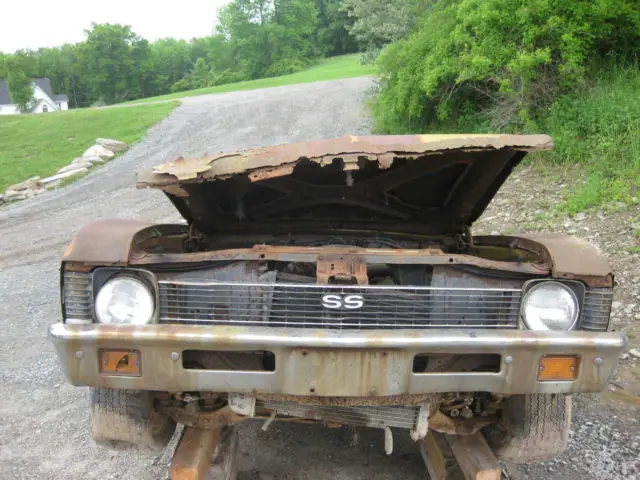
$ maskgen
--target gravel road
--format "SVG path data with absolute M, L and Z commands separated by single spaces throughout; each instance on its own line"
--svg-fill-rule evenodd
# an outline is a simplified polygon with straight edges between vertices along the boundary
M 165 120 L 152 128 L 147 137 L 129 152 L 68 187 L 0 209 L 0 395 L 4 400 L 0 405 L 0 479 L 165 479 L 171 448 L 156 456 L 133 451 L 115 452 L 95 446 L 88 434 L 88 389 L 71 387 L 65 382 L 46 333 L 48 326 L 59 319 L 58 263 L 65 246 L 79 228 L 92 220 L 111 217 L 136 218 L 160 222 L 178 220 L 178 215 L 160 192 L 134 190 L 134 171 L 182 155 L 187 156 L 367 132 L 371 127 L 365 104 L 370 78 L 344 80 L 189 98 Z M 329 430 L 310 425 L 274 425 L 264 434 L 254 422 L 241 425 L 240 479 L 425 479 L 421 458 L 406 434 L 398 431 L 393 457 L 385 458 L 381 431 L 360 431 L 357 443 L 350 429 Z M 510 478 L 559 478 L 566 479 L 633 478 L 640 473 L 640 429 L 636 411 L 629 406 L 609 404 L 596 397 L 585 397 L 578 402 L 570 452 L 551 464 L 505 469 Z

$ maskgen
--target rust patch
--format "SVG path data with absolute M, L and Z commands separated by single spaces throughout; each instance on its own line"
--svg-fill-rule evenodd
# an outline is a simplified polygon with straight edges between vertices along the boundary
M 468 436 L 474 434 L 484 427 L 493 423 L 498 419 L 494 416 L 482 417 L 477 417 L 468 419 L 450 418 L 438 410 L 434 415 L 429 418 L 429 428 L 438 432 L 454 435 Z
M 268 260 L 294 262 L 316 262 L 330 251 L 332 257 L 360 257 L 364 262 L 373 263 L 413 264 L 432 265 L 467 265 L 490 269 L 516 272 L 538 276 L 545 276 L 549 274 L 549 266 L 543 263 L 522 263 L 491 260 L 464 254 L 444 254 L 440 249 L 382 249 L 325 247 L 279 246 L 257 245 L 250 249 L 235 249 L 201 252 L 174 254 L 170 253 L 166 254 L 142 253 L 132 256 L 130 263 L 135 265 L 171 263 L 197 263 L 215 261 Z
M 215 429 L 224 426 L 239 423 L 247 419 L 247 417 L 239 415 L 232 411 L 228 405 L 215 411 L 209 412 L 197 412 L 193 413 L 187 412 L 184 408 L 174 407 L 159 407 L 158 409 L 160 412 L 170 416 L 173 420 L 186 426 L 206 430 Z
M 284 401 L 307 405 L 338 406 L 375 406 L 398 405 L 419 405 L 425 403 L 429 403 L 433 405 L 437 405 L 442 401 L 443 395 L 435 393 L 425 393 L 421 394 L 408 394 L 385 396 L 367 397 L 357 396 L 349 397 L 327 396 L 309 396 L 266 394 L 259 394 L 255 395 L 256 399 L 268 401 Z
M 368 283 L 367 264 L 365 260 L 358 255 L 351 255 L 329 254 L 327 255 L 318 255 L 316 266 L 317 270 L 317 283 L 321 284 L 338 283 L 353 283 L 363 285 Z
M 80 230 L 65 253 L 62 262 L 80 262 L 89 264 L 110 265 L 126 265 L 128 262 L 133 238 L 136 233 L 142 229 L 151 226 L 151 223 L 141 221 L 120 219 L 100 220 L 88 225 Z
M 181 158 L 138 173 L 138 188 L 154 187 L 163 189 L 173 183 L 203 179 L 223 179 L 236 174 L 247 173 L 254 175 L 254 180 L 286 175 L 289 167 L 303 158 L 321 164 L 339 157 L 349 164 L 353 164 L 359 157 L 364 156 L 371 160 L 381 158 L 381 165 L 389 165 L 388 158 L 389 153 L 393 152 L 407 158 L 424 153 L 457 150 L 498 150 L 508 148 L 525 151 L 552 149 L 553 143 L 551 138 L 545 135 L 466 135 L 422 135 L 374 136 L 366 137 L 345 136 L 334 139 L 306 142 L 255 149 L 240 153 L 214 155 L 202 158 L 183 160 Z

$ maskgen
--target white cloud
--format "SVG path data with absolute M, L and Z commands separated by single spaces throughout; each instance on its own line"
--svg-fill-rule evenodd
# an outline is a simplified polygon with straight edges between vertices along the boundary
M 50 47 L 83 41 L 85 37 L 84 30 L 90 28 L 90 23 L 116 23 L 131 25 L 134 32 L 151 41 L 165 37 L 172 37 L 182 39 L 205 36 L 211 34 L 217 17 L 216 11 L 230 0 L 184 0 L 167 2 L 144 0 L 111 0 L 107 2 L 97 2 L 93 0 L 59 0 L 55 2 L 48 0 L 23 1 L 19 2 L 11 2 L 11 8 L 3 8 L 6 17 L 1 21 L 0 36 L 0 52 L 12 52 L 19 49 L 36 49 L 40 47 Z

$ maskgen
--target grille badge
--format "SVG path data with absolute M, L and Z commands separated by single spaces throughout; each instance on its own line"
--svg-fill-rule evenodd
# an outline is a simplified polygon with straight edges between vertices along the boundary
M 327 294 L 322 297 L 322 306 L 326 308 L 335 309 L 361 309 L 364 305 L 364 297 L 361 295 L 347 295 L 331 294 Z

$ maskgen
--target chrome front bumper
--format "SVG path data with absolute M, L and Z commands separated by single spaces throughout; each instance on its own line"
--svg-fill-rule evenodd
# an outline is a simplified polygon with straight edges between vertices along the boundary
M 168 391 L 212 391 L 263 394 L 315 396 L 385 396 L 430 393 L 482 391 L 507 394 L 596 392 L 604 389 L 626 344 L 626 338 L 618 333 L 568 332 L 537 332 L 513 330 L 371 330 L 367 331 L 175 325 L 118 326 L 104 325 L 68 325 L 59 323 L 50 327 L 50 334 L 69 379 L 73 385 Z M 206 350 L 229 351 L 268 350 L 275 354 L 275 371 L 229 371 L 184 369 L 181 358 L 183 350 Z M 412 373 L 415 354 L 500 354 L 502 359 L 499 372 Z M 141 355 L 141 375 L 136 377 L 100 374 L 99 349 L 137 350 Z M 538 366 L 541 356 L 559 354 L 580 356 L 578 376 L 574 381 L 538 381 Z

